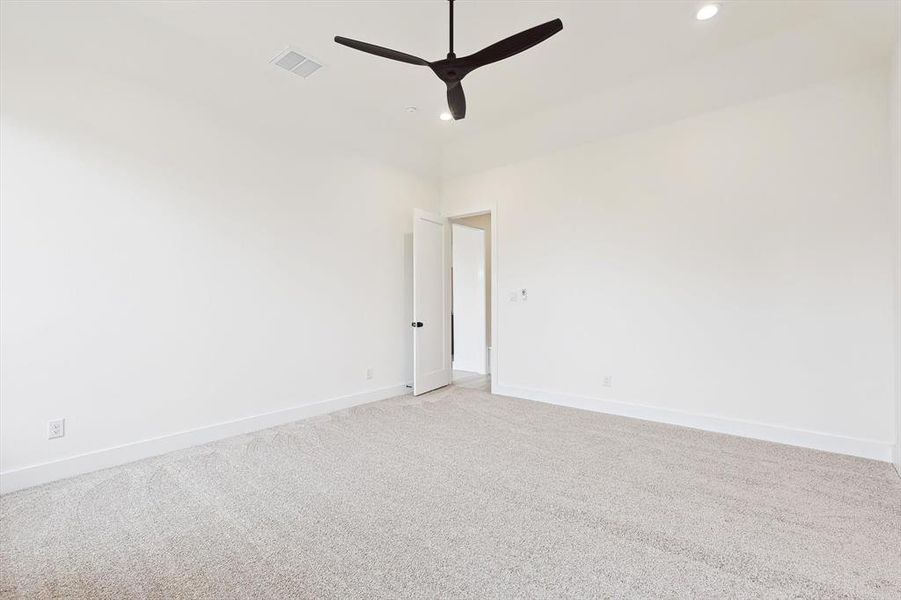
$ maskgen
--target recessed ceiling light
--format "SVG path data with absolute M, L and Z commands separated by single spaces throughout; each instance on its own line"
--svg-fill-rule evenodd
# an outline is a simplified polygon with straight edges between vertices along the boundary
M 696 14 L 696 19 L 703 21 L 708 20 L 716 16 L 719 11 L 720 6 L 717 4 L 708 4 L 701 7 Z
M 443 121 L 449 121 L 453 119 L 453 117 L 451 113 L 447 112 L 442 112 L 444 113 L 441 113 L 439 118 Z

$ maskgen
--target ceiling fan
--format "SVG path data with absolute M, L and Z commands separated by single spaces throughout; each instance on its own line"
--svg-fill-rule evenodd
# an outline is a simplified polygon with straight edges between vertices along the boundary
M 451 114 L 455 120 L 464 119 L 466 111 L 466 101 L 461 82 L 466 75 L 477 68 L 511 57 L 536 45 L 562 30 L 563 24 L 559 18 L 523 31 L 489 46 L 473 54 L 458 58 L 454 52 L 454 0 L 449 0 L 450 18 L 449 36 L 450 40 L 450 48 L 446 59 L 430 62 L 415 56 L 380 46 L 339 36 L 334 38 L 337 43 L 368 53 L 398 61 L 420 66 L 428 66 L 447 85 L 447 98 Z

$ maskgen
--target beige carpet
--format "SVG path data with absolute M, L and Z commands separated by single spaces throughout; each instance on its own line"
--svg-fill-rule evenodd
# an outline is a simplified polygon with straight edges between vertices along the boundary
M 901 481 L 887 464 L 494 396 L 474 389 L 450 388 L 419 399 L 401 397 L 3 496 L 0 596 L 29 598 L 690 598 L 901 598 Z

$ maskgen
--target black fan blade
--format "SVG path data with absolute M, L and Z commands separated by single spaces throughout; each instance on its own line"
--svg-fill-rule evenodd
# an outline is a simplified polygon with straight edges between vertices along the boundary
M 466 108 L 466 101 L 463 89 L 461 83 L 457 82 L 453 83 L 449 83 L 447 89 L 447 96 L 449 109 L 455 120 L 459 120 L 465 118 Z
M 387 48 L 339 36 L 335 36 L 334 41 L 345 46 L 365 52 L 382 57 L 390 59 L 415 65 L 428 66 L 428 62 L 418 57 Z
M 473 69 L 511 57 L 536 45 L 549 38 L 563 29 L 562 21 L 558 18 L 518 33 L 483 49 L 462 59 L 471 64 Z

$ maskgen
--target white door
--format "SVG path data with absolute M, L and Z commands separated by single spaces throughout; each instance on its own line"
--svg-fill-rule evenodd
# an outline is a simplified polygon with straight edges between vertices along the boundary
M 450 325 L 450 227 L 446 219 L 438 215 L 415 209 L 413 229 L 413 310 L 414 344 L 413 394 L 418 395 L 449 384 L 451 380 Z
M 485 231 L 459 224 L 452 224 L 453 279 L 453 369 L 483 374 L 487 374 L 486 286 L 485 275 Z

